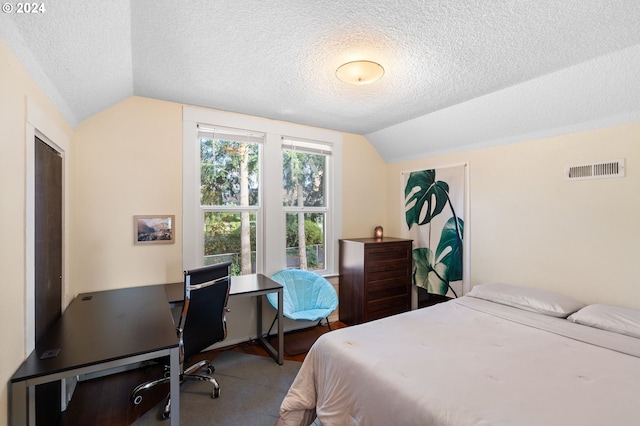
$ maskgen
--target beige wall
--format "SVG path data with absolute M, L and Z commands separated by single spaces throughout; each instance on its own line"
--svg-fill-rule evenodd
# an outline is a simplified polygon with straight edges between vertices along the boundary
M 343 140 L 343 211 L 342 238 L 353 238 L 373 236 L 374 228 L 378 225 L 385 227 L 387 223 L 387 211 L 385 207 L 387 181 L 385 171 L 386 165 L 378 153 L 366 139 L 362 136 L 350 134 L 345 134 Z
M 74 260 L 70 273 L 75 293 L 110 289 L 124 287 L 182 281 L 182 216 L 182 105 L 138 97 L 131 97 L 81 123 L 76 132 L 76 152 L 74 169 L 78 178 L 71 182 L 75 200 L 71 207 L 73 228 L 71 244 L 71 255 Z M 150 245 L 133 245 L 133 215 L 147 215 L 172 214 L 176 215 L 176 242 L 172 244 Z
M 2 198 L 0 210 L 0 222 L 2 226 L 2 244 L 0 244 L 0 290 L 3 294 L 0 298 L 0 322 L 2 326 L 2 361 L 0 365 L 0 383 L 6 384 L 0 388 L 0 425 L 7 423 L 8 381 L 25 357 L 25 309 L 26 261 L 25 257 L 26 209 L 26 142 L 27 98 L 71 141 L 73 136 L 73 130 L 28 74 L 2 40 L 0 40 L 0 142 L 2 150 L 0 157 L 0 194 Z
M 470 234 L 470 284 L 494 281 L 550 289 L 576 297 L 588 303 L 597 302 L 640 308 L 640 226 L 638 220 L 640 209 L 640 123 L 485 149 L 391 164 L 387 168 L 387 201 L 390 232 L 399 233 L 401 216 L 400 172 L 407 170 L 417 170 L 465 162 L 469 162 L 470 184 L 470 217 L 467 223 Z M 565 182 L 562 174 L 566 164 L 622 159 L 626 158 L 626 178 Z

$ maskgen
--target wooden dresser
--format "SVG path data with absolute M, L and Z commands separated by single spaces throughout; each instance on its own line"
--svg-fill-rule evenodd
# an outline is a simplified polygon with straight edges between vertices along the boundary
M 352 325 L 377 319 L 411 310 L 412 240 L 386 237 L 380 240 L 372 238 L 346 239 L 339 241 L 340 256 L 339 271 L 340 276 L 339 291 L 339 320 L 345 324 Z

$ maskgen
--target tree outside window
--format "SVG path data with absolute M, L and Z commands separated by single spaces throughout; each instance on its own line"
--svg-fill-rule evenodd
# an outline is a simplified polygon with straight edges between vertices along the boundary
M 200 135 L 200 201 L 204 219 L 204 265 L 229 261 L 233 262 L 232 270 L 234 275 L 252 274 L 256 272 L 256 232 L 259 232 L 256 216 L 259 207 L 260 175 L 260 143 L 251 141 L 257 138 L 240 134 L 214 133 Z
M 286 235 L 287 267 L 314 270 L 325 269 L 327 204 L 326 189 L 326 181 L 328 162 L 330 150 L 327 146 L 308 142 L 286 141 L 283 145 L 283 204 L 286 214 Z

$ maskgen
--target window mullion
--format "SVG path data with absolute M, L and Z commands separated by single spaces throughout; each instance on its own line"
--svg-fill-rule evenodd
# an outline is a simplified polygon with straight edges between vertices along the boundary
M 207 212 L 220 212 L 224 211 L 235 212 L 256 212 L 260 210 L 260 206 L 200 206 L 201 210 Z
M 287 207 L 283 207 L 284 211 L 288 213 L 291 212 L 318 213 L 325 213 L 329 211 L 329 207 L 312 207 L 306 206 L 302 207 L 292 206 L 285 206 Z

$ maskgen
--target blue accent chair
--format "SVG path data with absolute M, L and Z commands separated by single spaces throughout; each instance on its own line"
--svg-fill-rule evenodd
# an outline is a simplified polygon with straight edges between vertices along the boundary
M 283 315 L 290 319 L 298 321 L 318 321 L 317 325 L 320 325 L 321 321 L 326 318 L 329 331 L 331 328 L 328 317 L 338 306 L 338 296 L 333 286 L 326 278 L 312 271 L 296 269 L 284 269 L 271 276 L 270 278 L 283 286 Z M 278 306 L 277 293 L 268 293 L 266 297 L 271 306 L 277 310 Z M 269 334 L 277 319 L 276 315 L 267 334 Z

